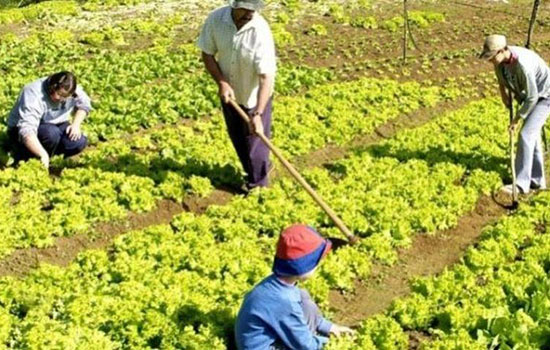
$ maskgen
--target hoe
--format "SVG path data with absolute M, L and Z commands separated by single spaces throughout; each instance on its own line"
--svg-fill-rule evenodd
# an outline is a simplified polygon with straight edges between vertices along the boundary
M 515 161 L 514 146 L 514 131 L 509 129 L 509 150 L 511 166 L 512 180 L 512 203 L 510 209 L 514 210 L 518 208 L 519 204 L 518 197 L 518 193 L 516 179 Z M 509 111 L 510 125 L 511 125 L 514 117 L 513 106 L 513 93 L 510 89 L 509 94 Z
M 263 133 L 257 133 L 257 135 L 275 155 L 284 166 L 290 173 L 315 201 L 326 213 L 347 238 L 350 244 L 355 244 L 358 240 L 335 213 L 298 172 L 291 163 L 286 160 L 282 154 Z M 230 100 L 229 102 L 238 113 L 242 119 L 248 123 L 250 123 L 250 118 L 234 100 Z

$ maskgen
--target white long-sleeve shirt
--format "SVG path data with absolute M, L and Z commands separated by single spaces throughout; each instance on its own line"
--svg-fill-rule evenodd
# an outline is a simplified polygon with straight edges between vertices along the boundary
M 503 63 L 496 67 L 496 74 L 500 83 L 512 90 L 517 101 L 522 104 L 518 112 L 519 116 L 524 119 L 528 117 L 540 98 L 550 98 L 550 69 L 544 60 L 536 53 L 526 48 L 515 46 L 508 46 L 513 55 L 513 63 L 509 64 Z

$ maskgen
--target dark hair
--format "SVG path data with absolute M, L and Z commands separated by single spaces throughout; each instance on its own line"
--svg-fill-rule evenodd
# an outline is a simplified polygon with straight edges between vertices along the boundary
M 63 90 L 74 96 L 76 89 L 77 85 L 77 81 L 76 77 L 73 73 L 66 71 L 61 71 L 53 74 L 48 77 L 46 83 L 47 89 L 50 94 L 54 92 L 59 92 L 57 91 Z

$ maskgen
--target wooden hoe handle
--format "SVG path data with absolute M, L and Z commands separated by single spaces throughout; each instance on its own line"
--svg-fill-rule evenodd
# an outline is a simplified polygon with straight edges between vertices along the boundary
M 518 197 L 516 173 L 515 165 L 514 142 L 514 133 L 511 129 L 509 132 L 509 139 L 510 147 L 509 147 L 511 167 L 512 177 L 512 193 L 513 205 L 516 205 L 518 202 Z M 512 90 L 509 90 L 509 110 L 510 126 L 512 123 L 514 118 L 513 103 L 513 94 Z
M 292 165 L 292 164 L 288 162 L 282 154 L 263 133 L 255 133 L 267 146 L 275 155 L 284 166 L 298 182 L 311 196 L 315 201 L 326 213 L 352 244 L 356 243 L 358 239 L 345 225 L 342 221 L 326 203 L 307 182 Z M 245 122 L 250 123 L 250 118 L 234 100 L 229 100 L 229 104 L 236 110 Z

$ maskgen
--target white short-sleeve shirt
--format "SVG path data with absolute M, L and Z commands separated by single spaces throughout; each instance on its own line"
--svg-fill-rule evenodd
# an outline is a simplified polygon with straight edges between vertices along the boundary
M 199 47 L 204 53 L 217 56 L 216 59 L 225 78 L 234 90 L 236 99 L 238 103 L 248 108 L 254 108 L 257 104 L 257 96 L 259 88 L 259 74 L 276 74 L 276 61 L 274 41 L 269 26 L 263 17 L 256 12 L 252 19 L 238 31 L 231 16 L 231 6 L 226 6 L 214 10 L 208 17 L 203 27 L 197 43 Z

